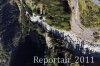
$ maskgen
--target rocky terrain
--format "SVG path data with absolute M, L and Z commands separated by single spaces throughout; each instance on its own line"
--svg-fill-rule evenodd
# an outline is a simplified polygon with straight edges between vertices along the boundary
M 99 27 L 97 27 L 93 28 L 94 27 L 88 28 L 86 27 L 87 23 L 81 23 L 81 19 L 80 15 L 82 11 L 80 13 L 80 8 L 79 1 L 82 1 L 80 0 L 49 0 L 43 1 L 45 0 L 0 0 L 0 66 L 45 66 L 42 64 L 34 64 L 33 61 L 33 56 L 37 56 L 41 58 L 48 57 L 52 57 L 52 58 L 56 57 L 60 57 L 62 58 L 66 57 L 70 57 L 72 58 L 70 62 L 69 64 L 57 64 L 59 63 L 46 64 L 46 66 L 82 66 L 80 65 L 87 66 L 96 66 L 94 65 L 99 66 L 99 63 L 100 59 L 96 59 L 99 58 L 100 58 L 100 43 L 98 39 L 100 39 L 100 36 Z M 95 63 L 91 65 L 92 64 L 88 64 L 82 63 L 84 64 L 79 63 L 77 64 L 73 64 L 74 59 L 73 58 L 75 56 L 94 56 L 95 58 Z M 93 0 L 91 1 L 99 6 L 99 1 Z M 95 15 L 96 17 L 97 19 L 99 15 Z M 95 7 L 99 8 L 97 6 L 93 6 L 93 8 Z M 98 21 L 98 26 L 99 26 L 99 22 Z

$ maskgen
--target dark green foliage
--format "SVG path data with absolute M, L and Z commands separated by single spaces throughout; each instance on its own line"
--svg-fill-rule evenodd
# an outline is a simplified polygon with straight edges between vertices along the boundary
M 100 7 L 93 3 L 89 0 L 79 0 L 79 1 L 80 15 L 82 24 L 86 27 L 100 27 Z
M 59 29 L 70 30 L 70 23 L 71 9 L 70 8 L 67 0 L 35 0 L 31 2 L 35 3 L 33 4 L 35 5 L 30 7 L 34 7 L 33 12 L 37 13 L 39 15 L 46 16 L 46 22 L 50 25 L 54 27 Z M 27 0 L 25 1 L 28 2 Z M 42 14 L 41 12 L 42 9 Z

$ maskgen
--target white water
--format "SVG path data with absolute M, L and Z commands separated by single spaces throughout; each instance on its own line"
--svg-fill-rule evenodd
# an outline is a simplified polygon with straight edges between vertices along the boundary
M 30 17 L 30 18 L 33 23 L 37 23 L 37 24 L 42 26 L 43 29 L 47 32 L 52 32 L 54 34 L 56 33 L 52 31 L 56 31 L 55 30 L 59 32 L 61 36 L 62 34 L 63 38 L 68 40 L 68 43 L 71 43 L 74 47 L 74 49 L 77 44 L 81 47 L 83 45 L 82 49 L 83 47 L 84 49 L 84 51 L 87 47 L 90 51 L 100 53 L 100 45 L 98 44 L 93 44 L 92 42 L 88 41 L 85 40 L 85 41 L 80 38 L 76 37 L 78 36 L 76 35 L 71 31 L 60 30 L 52 27 L 45 22 L 45 17 L 42 18 L 44 19 L 40 19 L 41 16 L 36 16 L 33 12 L 33 16 Z M 82 43 L 83 42 L 85 43 Z

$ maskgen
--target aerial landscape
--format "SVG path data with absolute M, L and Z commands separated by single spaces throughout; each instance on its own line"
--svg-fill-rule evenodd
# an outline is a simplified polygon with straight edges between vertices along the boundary
M 0 66 L 100 66 L 100 0 L 0 0 Z

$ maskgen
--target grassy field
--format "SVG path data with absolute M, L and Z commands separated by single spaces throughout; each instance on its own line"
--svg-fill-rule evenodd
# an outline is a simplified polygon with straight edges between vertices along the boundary
M 89 0 L 79 0 L 79 6 L 81 19 L 81 23 L 86 27 L 100 27 L 100 7 L 95 4 Z

